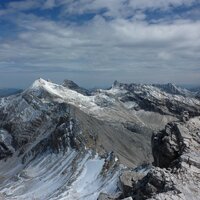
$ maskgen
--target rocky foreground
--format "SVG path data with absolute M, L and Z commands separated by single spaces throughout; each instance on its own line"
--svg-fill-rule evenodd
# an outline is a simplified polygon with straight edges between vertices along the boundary
M 110 196 L 106 194 L 100 194 L 98 200 L 118 200 L 116 199 L 136 200 L 196 200 L 200 199 L 200 117 L 197 117 L 185 122 L 173 122 L 166 125 L 165 129 L 152 135 L 152 151 L 154 159 L 153 166 L 141 166 L 140 169 L 129 170 L 125 170 L 120 177 L 119 180 L 120 192 L 114 196 Z
M 122 199 L 126 198 L 133 199 L 199 199 L 199 153 L 200 103 L 196 92 L 192 92 L 179 88 L 172 84 L 161 85 L 123 84 L 115 81 L 111 88 L 106 90 L 101 89 L 89 91 L 68 80 L 64 81 L 63 86 L 39 78 L 26 90 L 16 95 L 0 98 L 0 199 L 7 200 L 71 200 Z

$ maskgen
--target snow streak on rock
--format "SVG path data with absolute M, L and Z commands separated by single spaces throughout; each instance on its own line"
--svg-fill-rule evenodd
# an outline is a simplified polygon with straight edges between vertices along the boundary
M 100 193 L 103 199 L 104 194 L 113 195 L 118 199 L 124 196 L 116 197 L 119 191 L 117 183 L 122 170 L 120 163 L 133 168 L 138 164 L 152 161 L 150 142 L 151 134 L 164 128 L 167 123 L 180 120 L 186 122 L 188 114 L 193 117 L 200 115 L 200 102 L 194 93 L 179 88 L 171 84 L 166 85 L 124 84 L 115 82 L 111 88 L 106 90 L 99 89 L 94 91 L 89 91 L 80 87 L 71 81 L 66 80 L 62 85 L 56 84 L 40 79 L 35 81 L 31 87 L 21 93 L 11 96 L 0 98 L 0 198 L 8 200 L 25 200 L 29 199 L 48 200 L 96 200 Z M 168 164 L 182 153 L 176 154 L 180 146 L 175 139 L 172 131 L 172 139 L 165 137 L 175 145 L 168 151 L 163 150 L 163 155 L 167 152 L 174 154 L 170 158 Z M 190 152 L 192 165 L 198 168 L 198 154 L 195 150 Z M 190 146 L 190 139 L 188 133 L 184 145 Z M 126 182 L 131 189 L 133 179 Z M 156 178 L 162 182 L 153 172 L 149 177 Z M 159 159 L 156 165 L 161 166 L 163 160 Z M 168 174 L 161 170 L 157 174 Z M 191 122 L 195 124 L 199 120 L 195 119 Z M 180 157 L 185 160 L 186 153 Z M 198 141 L 198 134 L 194 141 Z M 156 149 L 160 148 L 155 145 Z
M 55 200 L 62 199 L 72 199 L 76 200 L 80 199 L 91 200 L 98 198 L 99 192 L 105 192 L 113 194 L 117 189 L 117 179 L 119 172 L 116 170 L 111 170 L 103 177 L 105 160 L 93 155 L 89 152 L 82 154 L 71 149 L 70 149 L 64 154 L 57 154 L 45 153 L 41 156 L 38 157 L 25 166 L 18 162 L 18 165 L 14 162 L 10 158 L 7 162 L 1 161 L 1 168 L 0 166 L 1 174 L 1 184 L 0 189 L 1 193 L 6 200 L 16 199 L 20 200 L 35 199 Z

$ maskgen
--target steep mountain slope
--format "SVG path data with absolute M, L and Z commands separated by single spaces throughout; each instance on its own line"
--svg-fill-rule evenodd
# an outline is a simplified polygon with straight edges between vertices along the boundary
M 176 116 L 180 116 L 183 111 L 188 111 L 190 115 L 191 116 L 195 116 L 199 115 L 199 109 L 200 107 L 199 102 L 200 101 L 195 98 L 178 94 L 173 94 L 165 92 L 157 87 L 153 86 L 154 85 L 138 84 L 124 84 L 116 82 L 115 82 L 113 86 L 113 88 L 123 89 L 128 92 L 124 93 L 127 95 L 122 96 L 120 100 L 123 102 L 129 102 L 129 101 L 138 103 L 133 107 L 136 109 L 142 109 L 146 111 L 150 111 L 157 112 L 163 115 L 164 114 Z
M 152 199 L 161 200 L 189 200 L 187 199 L 195 200 L 199 200 L 200 194 L 200 148 L 199 150 L 200 142 L 200 117 L 195 117 L 186 122 L 175 122 L 167 124 L 166 127 L 162 131 L 158 132 L 152 136 L 152 150 L 154 157 L 154 166 L 144 167 L 137 171 L 137 169 L 124 171 L 120 177 L 119 182 L 122 192 L 119 198 L 109 197 L 114 200 L 127 197 L 131 200 L 154 200 Z M 98 199 L 103 200 L 100 195 Z
M 0 99 L 0 190 L 3 199 L 29 199 L 33 198 L 40 199 L 96 199 L 101 191 L 112 194 L 118 191 L 117 181 L 122 168 L 121 163 L 126 166 L 133 167 L 139 164 L 152 161 L 151 148 L 151 136 L 153 132 L 164 128 L 166 123 L 182 118 L 183 111 L 187 111 L 192 116 L 198 116 L 200 113 L 200 101 L 195 98 L 183 95 L 167 93 L 157 87 L 150 85 L 124 84 L 115 82 L 111 89 L 105 90 L 100 89 L 91 93 L 70 81 L 65 81 L 64 85 L 59 85 L 40 79 L 34 82 L 32 86 L 20 94 L 3 98 Z
M 160 88 L 162 91 L 172 94 L 185 96 L 189 96 L 194 97 L 195 95 L 195 93 L 191 92 L 191 91 L 184 88 L 179 87 L 174 84 L 170 83 L 166 83 L 168 84 L 153 84 L 153 86 Z
M 115 180 L 118 172 L 114 167 L 116 164 L 115 157 L 106 154 L 100 157 L 94 152 L 88 149 L 90 143 L 95 141 L 91 132 L 82 133 L 78 121 L 74 115 L 74 107 L 65 103 L 59 103 L 46 100 L 49 98 L 46 93 L 47 99 L 39 99 L 36 94 L 36 89 L 31 88 L 21 95 L 5 98 L 1 100 L 1 117 L 0 121 L 1 127 L 1 152 L 1 166 L 0 191 L 4 199 L 62 199 L 63 194 L 65 198 L 72 199 L 95 199 L 98 195 L 99 191 L 104 190 L 111 192 L 116 190 Z M 38 95 L 45 95 L 45 91 L 37 89 Z M 86 190 L 87 184 L 91 183 L 91 188 Z M 80 185 L 79 189 L 76 185 Z

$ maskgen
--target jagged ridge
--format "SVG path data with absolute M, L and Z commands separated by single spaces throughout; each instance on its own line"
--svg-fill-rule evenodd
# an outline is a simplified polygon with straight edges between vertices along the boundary
M 200 103 L 198 99 L 180 94 L 171 94 L 163 91 L 157 87 L 150 85 L 114 83 L 111 89 L 105 90 L 100 89 L 91 93 L 87 93 L 87 91 L 70 81 L 65 81 L 65 85 L 58 85 L 42 79 L 34 81 L 33 85 L 22 93 L 9 97 L 0 99 L 0 152 L 1 158 L 7 161 L 9 167 L 6 172 L 4 161 L 1 161 L 2 176 L 6 177 L 0 182 L 0 190 L 4 192 L 4 197 L 8 199 L 17 198 L 23 199 L 32 198 L 34 194 L 36 198 L 43 199 L 42 194 L 38 192 L 39 188 L 34 185 L 38 178 L 51 182 L 59 182 L 50 190 L 45 193 L 45 199 L 60 199 L 64 198 L 85 199 L 93 199 L 97 197 L 100 192 L 114 193 L 118 189 L 116 184 L 120 171 L 119 162 L 132 167 L 144 162 L 151 162 L 150 141 L 152 132 L 157 131 L 165 126 L 166 123 L 182 118 L 183 111 L 187 111 L 192 116 L 197 116 L 200 112 Z M 53 172 L 55 163 L 60 163 L 62 167 L 53 175 L 49 174 L 44 170 L 49 160 L 45 158 L 53 159 L 48 166 Z M 98 170 L 94 172 L 94 179 L 88 180 L 84 173 L 96 166 Z M 83 180 L 84 184 L 86 179 L 96 187 L 78 189 Z M 30 185 L 22 192 L 20 184 L 25 183 L 27 179 Z M 45 174 L 35 173 L 38 167 Z M 71 172 L 66 169 L 62 163 L 67 164 Z M 13 191 L 9 189 L 13 187 L 17 188 Z M 36 189 L 30 192 L 32 186 Z M 15 183 L 12 180 L 18 177 Z M 48 184 L 44 184 L 43 187 L 48 187 Z M 12 167 L 17 166 L 14 171 Z M 105 187 L 106 183 L 110 187 Z M 68 163 L 64 161 L 69 159 Z

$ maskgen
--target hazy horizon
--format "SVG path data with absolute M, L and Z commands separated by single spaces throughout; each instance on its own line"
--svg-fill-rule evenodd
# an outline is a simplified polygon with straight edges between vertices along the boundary
M 90 81 L 90 86 L 85 85 L 78 81 L 75 81 L 71 79 L 65 78 L 66 79 L 56 81 L 51 79 L 47 77 L 46 78 L 42 77 L 39 77 L 37 78 L 23 87 L 17 87 L 13 86 L 7 87 L 0 87 L 0 91 L 2 89 L 26 89 L 31 86 L 34 82 L 40 78 L 44 79 L 45 80 L 50 81 L 56 84 L 62 84 L 64 80 L 68 80 L 72 81 L 78 85 L 79 86 L 88 89 L 106 89 L 110 88 L 114 82 L 115 81 L 117 81 L 121 83 L 130 84 L 132 83 L 137 84 L 166 84 L 170 83 L 174 84 L 179 87 L 187 89 L 193 89 L 200 88 L 200 85 L 196 85 L 182 84 L 177 84 L 170 82 L 133 82 L 135 81 L 125 82 L 116 80 L 110 81 L 110 84 L 104 84 L 102 83 L 98 85 L 92 85 Z

